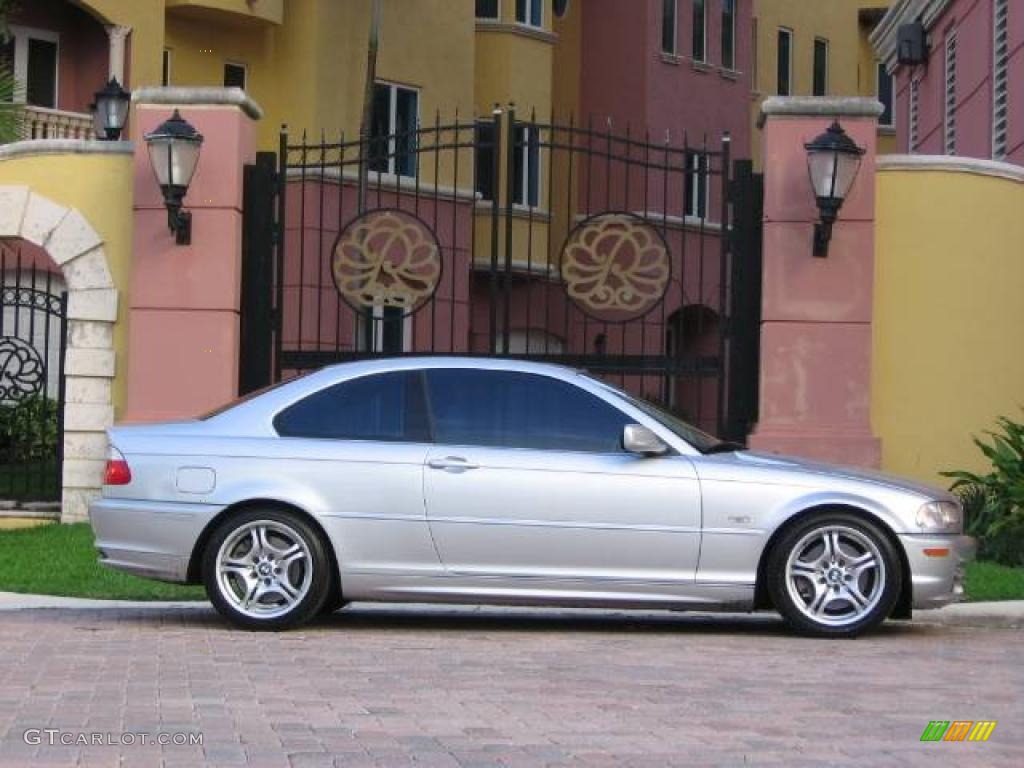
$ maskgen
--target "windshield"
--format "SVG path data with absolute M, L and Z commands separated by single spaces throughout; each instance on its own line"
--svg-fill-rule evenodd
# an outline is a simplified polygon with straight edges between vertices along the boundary
M 583 374 L 586 378 L 623 399 L 666 428 L 702 453 L 710 453 L 732 444 L 720 440 L 687 423 L 656 404 L 634 396 L 622 390 L 588 374 Z

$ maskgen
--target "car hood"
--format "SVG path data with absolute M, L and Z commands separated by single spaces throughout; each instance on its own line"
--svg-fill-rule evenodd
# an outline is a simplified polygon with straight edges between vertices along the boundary
M 757 467 L 767 470 L 786 471 L 813 479 L 815 484 L 826 479 L 833 481 L 840 480 L 863 482 L 893 490 L 912 493 L 930 499 L 942 500 L 955 498 L 950 492 L 928 484 L 867 469 L 825 463 L 803 458 L 752 451 L 738 451 L 731 455 L 737 463 L 743 466 Z

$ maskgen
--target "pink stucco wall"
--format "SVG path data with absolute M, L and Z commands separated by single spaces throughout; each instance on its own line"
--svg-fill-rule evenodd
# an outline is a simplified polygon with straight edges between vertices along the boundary
M 55 32 L 59 35 L 58 50 L 58 109 L 86 113 L 94 95 L 108 80 L 109 44 L 107 35 L 101 23 L 86 11 L 66 0 L 31 0 L 16 4 L 16 9 L 10 20 L 10 24 Z
M 993 0 L 953 0 L 929 30 L 930 54 L 927 65 L 914 68 L 898 67 L 895 80 L 895 112 L 899 152 L 909 152 L 910 78 L 919 79 L 918 144 L 915 151 L 920 154 L 944 154 L 944 136 L 945 50 L 948 36 L 955 32 L 957 41 L 956 128 L 956 155 L 983 158 L 992 158 Z M 1024 165 L 1024 3 L 1010 0 L 1008 7 L 1009 76 L 1008 81 L 1009 119 L 1006 161 Z
M 871 347 L 873 310 L 876 119 L 865 115 L 798 115 L 770 115 L 764 128 L 765 180 L 762 320 L 759 422 L 749 442 L 753 448 L 854 465 L 876 467 L 880 464 L 880 443 L 870 432 Z M 826 128 L 836 116 L 852 139 L 866 150 L 860 171 L 836 221 L 827 259 L 812 256 L 813 229 L 818 213 L 807 173 L 805 144 Z

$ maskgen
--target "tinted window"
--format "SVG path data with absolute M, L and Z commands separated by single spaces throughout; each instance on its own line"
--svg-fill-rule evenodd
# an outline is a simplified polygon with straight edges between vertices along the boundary
M 458 369 L 439 369 L 426 372 L 436 443 L 499 447 L 597 452 L 620 452 L 623 427 L 631 421 L 626 415 L 595 396 L 573 385 L 551 378 L 523 373 Z
M 293 437 L 385 441 L 425 442 L 429 440 L 420 376 L 417 372 L 395 372 L 364 377 L 342 383 L 313 394 L 286 409 L 275 418 L 274 425 L 281 436 Z

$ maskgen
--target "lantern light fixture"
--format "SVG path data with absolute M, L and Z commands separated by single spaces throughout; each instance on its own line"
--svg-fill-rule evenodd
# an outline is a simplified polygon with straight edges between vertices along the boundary
M 130 95 L 120 84 L 115 77 L 111 77 L 105 86 L 94 94 L 94 102 L 90 106 L 92 113 L 94 134 L 98 139 L 108 141 L 115 141 L 119 140 L 124 129 L 128 114 L 130 102 Z
M 820 219 L 814 229 L 813 254 L 817 257 L 826 257 L 834 223 L 859 170 L 865 150 L 857 145 L 836 120 L 827 130 L 805 145 L 810 179 L 816 198 Z
M 204 137 L 175 110 L 171 117 L 145 136 L 150 160 L 157 182 L 160 187 L 168 213 L 168 228 L 175 234 L 177 245 L 188 245 L 191 241 L 191 212 L 182 211 L 183 202 L 196 169 Z

